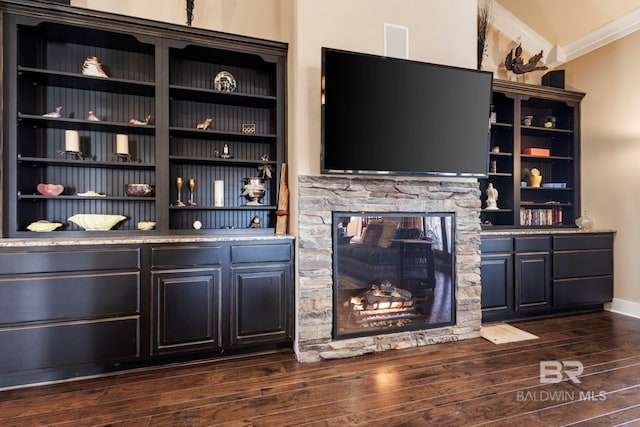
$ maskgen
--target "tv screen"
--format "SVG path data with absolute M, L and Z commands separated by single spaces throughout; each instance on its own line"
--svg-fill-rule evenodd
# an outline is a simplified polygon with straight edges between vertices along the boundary
M 351 52 L 323 47 L 322 52 L 322 144 L 321 173 L 420 175 L 435 175 L 487 177 L 488 167 L 489 120 L 492 86 L 492 73 L 483 71 Z

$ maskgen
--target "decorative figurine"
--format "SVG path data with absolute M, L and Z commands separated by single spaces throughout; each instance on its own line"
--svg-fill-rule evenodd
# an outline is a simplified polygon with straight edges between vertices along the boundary
M 230 72 L 226 71 L 221 71 L 215 76 L 214 81 L 214 89 L 218 91 L 229 92 L 233 92 L 236 88 L 236 81 L 234 77 Z
M 506 57 L 504 62 L 507 70 L 517 74 L 522 74 L 537 70 L 545 70 L 549 68 L 546 66 L 538 66 L 537 64 L 542 58 L 543 54 L 542 50 L 537 54 L 531 57 L 525 65 L 521 57 L 522 51 L 521 43 L 515 48 L 515 57 L 513 48 Z
M 82 66 L 82 74 L 89 76 L 106 78 L 110 77 L 102 70 L 101 63 L 96 56 L 88 56 L 85 60 Z
M 136 125 L 147 125 L 149 124 L 151 119 L 151 115 L 148 115 L 144 121 L 141 121 L 133 118 L 129 120 L 129 124 Z
M 261 174 L 263 179 L 268 179 L 272 178 L 272 173 L 271 166 L 269 165 L 259 165 L 257 169 Z
M 55 111 L 47 113 L 42 115 L 42 117 L 59 118 L 61 117 L 61 112 L 63 108 L 62 106 L 59 106 L 55 108 Z
M 192 25 L 193 16 L 193 12 L 195 5 L 194 6 L 195 0 L 186 0 L 186 5 L 187 21 L 187 25 L 190 26 Z
M 258 177 L 249 177 L 244 179 L 244 183 L 242 196 L 244 196 L 248 201 L 247 206 L 261 206 L 262 204 L 260 201 L 266 193 L 264 178 Z
M 100 121 L 100 119 L 95 115 L 94 111 L 89 111 L 88 114 L 87 120 L 92 121 Z
M 212 118 L 206 118 L 204 122 L 200 123 L 197 124 L 196 128 L 198 129 L 205 130 L 209 130 L 211 126 L 212 120 Z
M 261 227 L 260 223 L 261 223 L 260 217 L 257 215 L 255 216 L 254 216 L 250 223 L 249 228 L 259 228 Z
M 489 183 L 487 189 L 486 188 L 487 199 L 486 203 L 487 203 L 486 209 L 489 210 L 496 210 L 498 209 L 497 204 L 498 194 L 498 190 L 494 188 L 492 183 Z

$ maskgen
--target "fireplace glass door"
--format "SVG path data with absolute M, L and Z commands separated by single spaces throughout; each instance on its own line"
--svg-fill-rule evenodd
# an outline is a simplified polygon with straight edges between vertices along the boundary
M 429 213 L 333 212 L 333 221 L 334 339 L 446 326 L 454 324 L 454 213 Z

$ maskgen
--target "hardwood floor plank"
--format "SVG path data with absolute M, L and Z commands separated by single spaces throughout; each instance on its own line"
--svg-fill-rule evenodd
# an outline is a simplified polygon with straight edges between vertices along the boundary
M 278 353 L 194 363 L 122 373 L 112 376 L 40 387 L 0 391 L 0 426 L 54 425 L 59 426 L 196 426 L 200 425 L 247 426 L 354 426 L 491 425 L 548 426 L 580 423 L 604 425 L 636 420 L 640 409 L 640 320 L 606 312 L 520 322 L 516 326 L 541 337 L 537 340 L 500 345 L 477 339 L 367 355 L 361 357 L 300 365 L 291 353 Z M 577 360 L 585 365 L 580 383 L 540 384 L 540 360 Z M 565 397 L 581 393 L 606 391 L 607 400 L 576 402 Z M 525 392 L 554 392 L 556 401 L 537 399 Z

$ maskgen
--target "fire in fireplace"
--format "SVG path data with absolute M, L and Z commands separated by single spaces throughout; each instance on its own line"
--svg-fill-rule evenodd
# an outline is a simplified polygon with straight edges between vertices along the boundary
M 334 339 L 446 326 L 454 323 L 454 222 L 454 213 L 443 213 L 333 212 Z

